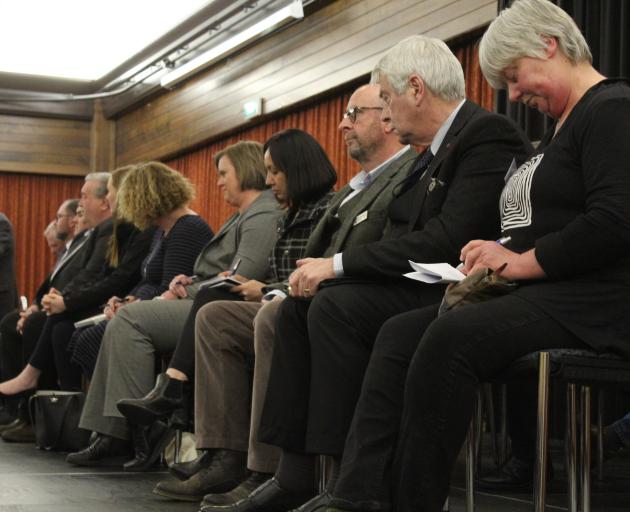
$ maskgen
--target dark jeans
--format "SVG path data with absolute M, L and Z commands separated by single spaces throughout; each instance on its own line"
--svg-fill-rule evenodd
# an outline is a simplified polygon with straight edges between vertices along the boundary
M 357 412 L 357 423 L 369 415 L 376 385 L 380 384 L 382 393 L 388 397 L 380 399 L 381 415 L 390 418 L 385 431 L 378 434 L 376 440 L 367 439 L 360 447 L 349 438 L 348 453 L 343 457 L 354 462 L 346 465 L 334 494 L 339 498 L 373 500 L 377 506 L 385 501 L 391 488 L 395 509 L 399 511 L 439 512 L 448 494 L 451 470 L 467 433 L 479 383 L 490 379 L 519 357 L 539 350 L 555 348 L 586 348 L 583 342 L 537 307 L 513 294 L 478 304 L 465 306 L 448 313 L 435 320 L 435 308 L 426 308 L 392 320 L 379 336 L 379 343 L 396 345 L 396 341 L 408 337 L 415 338 L 419 343 L 408 368 L 403 358 L 390 355 L 386 347 L 380 347 L 371 361 Z M 371 471 L 364 458 L 372 450 L 379 451 L 383 461 L 380 473 L 384 478 L 381 484 L 374 478 L 366 478 L 361 492 L 358 476 L 351 477 L 347 473 Z M 397 439 L 390 481 L 388 465 Z M 396 431 L 396 417 L 401 417 L 399 435 Z M 382 385 L 384 375 L 392 384 Z
M 218 300 L 243 300 L 241 296 L 230 292 L 222 288 L 205 288 L 198 291 L 193 302 L 192 308 L 189 314 L 170 361 L 169 367 L 176 369 L 184 373 L 190 381 L 194 381 L 195 357 L 195 321 L 198 310 L 207 303 Z
M 385 283 L 372 282 L 334 285 L 320 290 L 312 301 L 288 298 L 283 302 L 278 313 L 271 369 L 259 434 L 259 440 L 293 452 L 334 455 L 341 455 L 374 341 L 381 326 L 389 318 L 400 313 L 438 302 L 443 294 L 443 286 L 427 286 L 407 279 Z

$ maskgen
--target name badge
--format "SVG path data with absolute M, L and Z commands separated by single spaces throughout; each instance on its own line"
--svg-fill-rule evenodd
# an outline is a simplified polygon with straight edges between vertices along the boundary
M 353 226 L 355 226 L 361 223 L 366 220 L 367 220 L 368 216 L 368 211 L 365 211 L 361 213 L 354 219 Z

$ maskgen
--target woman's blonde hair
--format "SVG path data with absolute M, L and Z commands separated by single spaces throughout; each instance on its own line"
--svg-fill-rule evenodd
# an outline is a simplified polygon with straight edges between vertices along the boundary
M 132 166 L 132 172 L 128 173 L 117 192 L 116 210 L 118 217 L 133 224 L 139 229 L 143 230 L 154 224 L 157 219 L 164 216 L 177 209 L 188 205 L 194 198 L 194 188 L 191 182 L 180 173 L 159 162 L 153 161 Z
M 263 156 L 263 144 L 253 141 L 240 141 L 218 152 L 214 157 L 215 166 L 218 170 L 218 165 L 221 158 L 227 156 L 234 167 L 236 175 L 240 185 L 241 190 L 265 190 L 266 172 Z
M 114 222 L 112 235 L 109 240 L 107 253 L 110 267 L 115 268 L 119 265 L 119 251 L 117 233 L 118 226 L 120 219 L 117 206 L 118 204 L 118 200 L 114 206 L 110 205 Z M 109 175 L 108 183 L 117 191 L 118 191 L 127 174 L 135 168 L 135 166 L 125 166 L 114 170 Z

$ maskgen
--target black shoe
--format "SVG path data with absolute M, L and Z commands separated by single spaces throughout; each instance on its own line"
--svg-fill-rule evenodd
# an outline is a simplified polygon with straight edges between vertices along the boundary
M 269 480 L 250 493 L 248 497 L 237 502 L 232 505 L 223 506 L 211 505 L 202 506 L 200 512 L 272 512 L 289 510 L 299 506 L 309 500 L 314 496 L 314 492 L 300 492 L 290 491 L 282 488 L 277 479 L 274 477 Z
M 317 495 L 308 501 L 292 511 L 293 512 L 313 512 L 318 511 L 322 512 L 327 509 L 332 500 L 332 496 L 328 491 L 324 491 L 324 492 Z
M 22 443 L 35 443 L 35 436 L 31 424 L 23 420 L 16 420 L 16 423 L 12 423 L 13 426 L 4 430 L 1 435 L 2 439 L 7 442 Z
M 227 492 L 235 488 L 247 475 L 246 463 L 247 453 L 231 450 L 217 450 L 209 466 L 201 470 L 186 481 L 171 480 L 158 483 L 153 491 L 157 495 L 179 500 L 200 502 L 205 494 Z
M 0 425 L 0 434 L 4 432 L 5 431 L 10 430 L 21 425 L 22 424 L 26 421 L 21 419 L 17 418 L 16 418 L 9 423 L 4 425 Z
M 132 437 L 134 445 L 135 458 L 123 465 L 124 471 L 137 472 L 146 471 L 157 463 L 166 446 L 174 436 L 174 432 L 163 422 L 158 420 L 152 426 L 136 425 L 132 425 Z
M 124 461 L 128 459 L 130 451 L 129 442 L 115 438 L 106 435 L 98 434 L 91 444 L 81 451 L 68 454 L 66 458 L 66 462 L 80 466 L 118 466 L 122 465 Z
M 191 461 L 179 463 L 175 463 L 169 466 L 169 472 L 174 476 L 180 480 L 187 480 L 202 469 L 209 467 L 214 455 L 214 451 L 208 450 L 200 450 L 197 458 Z
M 4 407 L 0 409 L 0 428 L 7 425 L 11 423 L 16 420 L 16 415 L 10 411 L 8 409 Z
M 534 461 L 525 461 L 514 456 L 512 456 L 500 469 L 493 474 L 486 476 L 475 481 L 475 488 L 481 491 L 501 491 L 505 490 L 522 491 L 528 491 L 533 488 L 534 478 Z M 548 462 L 547 483 L 553 479 L 553 469 L 550 459 Z
M 251 492 L 272 478 L 273 474 L 269 473 L 253 472 L 250 476 L 244 480 L 235 488 L 228 492 L 220 494 L 208 494 L 204 496 L 201 506 L 212 505 L 223 506 L 232 505 L 241 500 L 247 498 Z
M 184 382 L 175 379 L 171 379 L 165 372 L 158 375 L 155 386 L 145 397 L 138 399 L 122 399 L 117 402 L 118 409 L 132 424 L 145 425 L 151 425 L 155 420 L 163 418 L 172 413 L 177 409 L 183 407 L 185 402 L 183 390 Z

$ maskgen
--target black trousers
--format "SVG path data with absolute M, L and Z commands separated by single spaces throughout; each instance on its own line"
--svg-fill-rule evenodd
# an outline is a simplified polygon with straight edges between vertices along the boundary
M 394 315 L 440 301 L 444 288 L 439 285 L 428 286 L 407 279 L 386 283 L 373 282 L 335 285 L 321 289 L 312 301 L 289 298 L 285 300 L 279 310 L 270 376 L 258 440 L 294 452 L 334 455 L 341 455 L 374 341 L 382 324 Z
M 38 369 L 46 376 L 56 372 L 60 388 L 69 391 L 81 389 L 81 367 L 71 362 L 71 354 L 67 349 L 68 345 L 75 330 L 74 323 L 77 319 L 73 316 L 63 313 L 47 317 L 43 328 L 29 362 L 34 367 Z M 38 387 L 42 388 L 41 382 Z
M 216 300 L 244 300 L 241 296 L 230 292 L 222 288 L 205 288 L 198 291 L 193 302 L 192 308 L 189 314 L 170 361 L 169 366 L 182 372 L 188 377 L 190 381 L 194 381 L 195 357 L 195 321 L 196 315 L 199 309 L 206 304 Z
M 354 416 L 342 462 L 340 476 L 334 491 L 336 506 L 376 510 L 389 508 L 392 503 L 398 511 L 439 512 L 448 494 L 451 470 L 465 438 L 474 407 L 478 384 L 491 378 L 521 356 L 539 350 L 551 348 L 586 348 L 581 341 L 536 306 L 513 295 L 454 310 L 436 319 L 436 307 L 425 308 L 392 318 L 384 325 L 377 339 Z
M 6 315 L 0 322 L 0 378 L 2 381 L 10 379 L 18 375 L 30 359 L 47 318 L 45 313 L 41 312 L 37 312 L 30 315 L 27 319 L 24 324 L 23 334 L 17 332 L 16 328 L 19 317 L 19 313 L 15 311 Z M 52 378 L 52 383 L 56 380 Z

